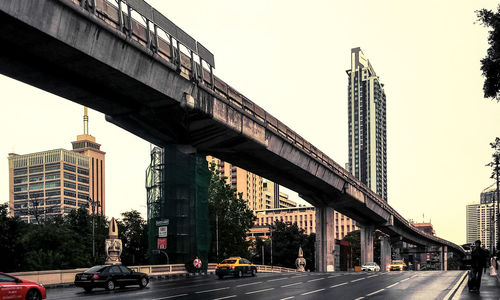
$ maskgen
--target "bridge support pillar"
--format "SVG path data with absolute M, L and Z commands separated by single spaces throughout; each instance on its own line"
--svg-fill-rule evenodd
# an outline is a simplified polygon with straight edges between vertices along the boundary
M 360 238 L 361 260 L 361 265 L 362 265 L 368 262 L 372 262 L 374 261 L 373 256 L 373 252 L 374 246 L 373 248 L 374 232 L 374 226 L 363 226 L 361 227 L 360 228 Z
M 380 265 L 381 271 L 387 271 L 387 267 L 391 262 L 391 250 L 390 237 L 388 236 L 384 236 L 380 237 L 380 253 L 381 251 Z
M 315 249 L 316 257 L 315 255 L 316 272 L 334 272 L 334 251 L 335 247 L 334 232 L 334 209 L 329 207 L 316 207 L 316 243 Z
M 442 246 L 440 247 L 440 251 L 441 269 L 443 271 L 447 271 L 447 246 Z

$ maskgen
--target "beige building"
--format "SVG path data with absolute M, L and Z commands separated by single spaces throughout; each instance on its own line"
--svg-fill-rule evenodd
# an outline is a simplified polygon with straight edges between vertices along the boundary
M 269 234 L 269 226 L 278 220 L 284 222 L 296 223 L 299 228 L 304 230 L 306 234 L 316 233 L 316 219 L 315 208 L 312 206 L 298 206 L 300 207 L 274 209 L 260 210 L 255 211 L 256 219 L 254 226 L 249 233 L 249 236 L 253 238 L 259 236 L 263 238 L 267 238 Z M 359 229 L 355 226 L 355 222 L 351 219 L 337 212 L 334 212 L 334 218 L 335 222 L 334 235 L 336 239 L 343 239 L 349 232 Z
M 8 157 L 9 167 L 9 215 L 19 217 L 26 222 L 35 222 L 58 215 L 63 215 L 78 207 L 88 207 L 91 212 L 91 200 L 98 201 L 101 205 L 97 208 L 96 213 L 104 214 L 105 205 L 104 172 L 104 157 L 105 153 L 99 150 L 100 145 L 95 142 L 95 138 L 88 134 L 88 117 L 85 109 L 84 124 L 84 134 L 77 137 L 77 141 L 73 143 L 73 151 L 58 149 L 29 154 L 21 155 L 10 153 Z
M 297 203 L 289 199 L 288 195 L 279 191 L 279 185 L 271 181 L 265 180 L 263 183 L 263 209 L 284 208 L 296 207 Z
M 221 176 L 226 177 L 226 181 L 231 187 L 235 188 L 238 194 L 242 193 L 242 198 L 247 202 L 247 206 L 252 210 L 259 210 L 264 209 L 263 200 L 263 178 L 255 174 L 211 156 L 207 156 L 207 162 L 215 164 L 220 172 Z

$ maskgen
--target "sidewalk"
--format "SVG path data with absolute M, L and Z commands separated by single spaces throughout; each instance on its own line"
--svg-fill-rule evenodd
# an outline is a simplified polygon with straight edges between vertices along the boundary
M 497 276 L 489 276 L 489 270 L 487 270 L 486 274 L 483 274 L 481 283 L 480 294 L 472 293 L 468 292 L 467 281 L 467 276 L 464 281 L 460 286 L 460 289 L 456 292 L 459 292 L 463 288 L 462 292 L 460 293 L 460 297 L 453 297 L 453 299 L 493 299 L 497 300 L 500 299 L 500 286 L 499 279 L 497 279 Z

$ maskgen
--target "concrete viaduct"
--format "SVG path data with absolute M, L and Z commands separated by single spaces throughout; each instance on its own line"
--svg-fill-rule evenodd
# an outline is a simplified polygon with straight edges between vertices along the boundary
M 362 262 L 373 261 L 373 231 L 377 229 L 388 235 L 382 241 L 382 266 L 390 261 L 390 239 L 406 241 L 416 245 L 441 247 L 442 262 L 446 262 L 448 249 L 461 256 L 465 253 L 460 246 L 417 230 L 389 205 L 334 161 L 278 120 L 213 74 L 214 58 L 208 50 L 142 0 L 16 0 L 1 0 L 0 5 L 0 73 L 102 112 L 109 121 L 157 145 L 178 144 L 191 151 L 212 155 L 267 178 L 295 191 L 317 208 L 317 235 L 316 258 L 318 271 L 332 271 L 334 263 L 333 209 L 355 220 L 361 228 Z

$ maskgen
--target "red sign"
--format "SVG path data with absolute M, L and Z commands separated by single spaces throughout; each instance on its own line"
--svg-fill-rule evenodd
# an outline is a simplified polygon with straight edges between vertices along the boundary
M 167 238 L 158 238 L 158 249 L 166 249 L 167 247 Z
M 202 261 L 197 257 L 196 257 L 193 262 L 193 266 L 198 269 L 201 268 L 202 265 Z

